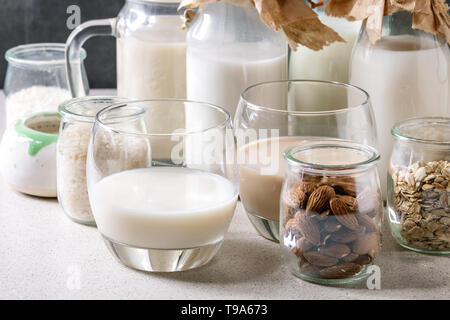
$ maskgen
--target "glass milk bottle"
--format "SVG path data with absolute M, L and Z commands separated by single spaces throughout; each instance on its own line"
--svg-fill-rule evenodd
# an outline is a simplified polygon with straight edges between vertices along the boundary
M 83 82 L 79 75 L 79 70 L 67 63 L 78 56 L 82 45 L 88 39 L 94 36 L 116 36 L 117 52 L 117 85 L 118 95 L 126 98 L 139 99 L 175 98 L 184 100 L 186 93 L 186 43 L 186 33 L 182 28 L 183 22 L 178 12 L 179 3 L 173 0 L 126 0 L 117 18 L 89 21 L 82 24 L 72 32 L 67 41 L 67 48 L 66 53 L 69 85 L 74 97 L 87 95 L 82 86 Z M 181 114 L 174 117 L 173 115 L 148 117 L 147 125 L 155 130 L 164 130 L 169 120 L 179 122 L 181 127 L 184 123 L 184 118 Z M 152 122 L 153 118 L 159 118 L 159 122 Z
M 381 157 L 380 173 L 384 197 L 386 197 L 386 179 L 389 163 L 389 157 L 393 144 L 393 140 L 390 134 L 390 129 L 395 123 L 407 118 L 421 116 L 448 116 L 450 112 L 449 83 L 450 63 L 450 56 L 449 49 L 443 38 L 418 30 L 412 29 L 412 15 L 407 12 L 398 12 L 383 19 L 382 38 L 374 44 L 370 42 L 366 30 L 366 22 L 363 23 L 362 30 L 354 49 L 350 69 L 350 82 L 366 90 L 371 95 L 377 127 Z
M 223 1 L 208 4 L 201 8 L 188 30 L 186 67 L 187 81 L 187 99 L 201 101 L 215 104 L 225 108 L 233 118 L 242 91 L 249 86 L 261 82 L 275 80 L 282 80 L 287 78 L 287 43 L 282 33 L 274 31 L 263 23 L 255 7 L 248 1 L 241 5 L 236 5 Z
M 303 79 L 316 80 L 333 81 L 349 83 L 349 74 L 348 70 L 353 47 L 361 27 L 361 21 L 349 21 L 343 18 L 339 18 L 327 16 L 324 11 L 324 7 L 320 7 L 315 10 L 319 17 L 322 23 L 336 31 L 347 42 L 336 42 L 318 51 L 313 50 L 303 46 L 299 46 L 296 52 L 291 50 L 289 60 L 289 79 Z

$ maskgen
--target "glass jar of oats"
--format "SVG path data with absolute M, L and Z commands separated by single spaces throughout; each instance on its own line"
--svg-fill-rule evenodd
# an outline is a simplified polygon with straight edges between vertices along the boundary
M 392 128 L 391 132 L 395 139 L 391 157 L 388 178 L 388 216 L 392 233 L 397 242 L 402 246 L 415 251 L 427 253 L 450 254 L 450 118 L 440 117 L 426 117 L 409 119 L 398 123 Z

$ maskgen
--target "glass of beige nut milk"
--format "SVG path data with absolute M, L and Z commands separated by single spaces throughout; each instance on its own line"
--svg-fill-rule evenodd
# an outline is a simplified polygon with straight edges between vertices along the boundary
M 284 184 L 282 190 L 280 208 L 280 246 L 288 269 L 295 275 L 307 281 L 326 284 L 337 284 L 353 282 L 368 276 L 367 266 L 373 263 L 379 252 L 381 244 L 381 229 L 383 213 L 383 204 L 377 167 L 380 157 L 378 151 L 371 147 L 348 141 L 335 139 L 305 143 L 299 147 L 295 147 L 285 152 L 284 156 L 287 166 Z
M 336 82 L 305 80 L 288 80 L 259 83 L 243 90 L 234 121 L 234 128 L 238 151 L 237 161 L 239 165 L 240 183 L 240 197 L 250 221 L 259 234 L 265 238 L 274 241 L 279 241 L 279 217 L 280 195 L 286 167 L 282 154 L 288 148 L 324 138 L 343 139 L 371 146 L 376 146 L 377 138 L 374 120 L 369 95 L 363 90 L 352 85 Z
M 157 99 L 118 103 L 101 110 L 96 116 L 88 149 L 87 164 L 87 181 L 90 204 L 99 231 L 112 255 L 128 267 L 144 271 L 163 272 L 182 271 L 199 267 L 209 262 L 220 249 L 234 213 L 238 196 L 237 171 L 234 160 L 235 146 L 230 116 L 225 109 L 204 103 L 180 100 Z M 162 128 L 147 127 L 146 117 L 154 117 L 159 114 L 159 120 L 173 125 Z M 170 120 L 173 114 L 181 115 L 186 121 L 182 127 Z M 196 117 L 198 111 L 202 111 L 203 117 Z

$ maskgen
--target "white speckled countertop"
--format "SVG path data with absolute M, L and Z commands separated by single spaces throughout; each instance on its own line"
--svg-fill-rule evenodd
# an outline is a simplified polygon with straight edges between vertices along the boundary
M 376 263 L 381 269 L 381 290 L 368 290 L 364 281 L 356 284 L 337 287 L 319 285 L 306 282 L 292 276 L 282 264 L 278 244 L 266 240 L 257 235 L 239 204 L 223 246 L 211 263 L 198 269 L 179 273 L 163 274 L 154 274 L 135 271 L 120 264 L 109 254 L 96 228 L 79 225 L 69 220 L 63 213 L 55 199 L 36 198 L 17 193 L 9 188 L 0 177 L 0 299 L 450 299 L 450 256 L 440 256 L 426 255 L 408 251 L 396 245 L 389 232 L 384 227 L 384 244 Z

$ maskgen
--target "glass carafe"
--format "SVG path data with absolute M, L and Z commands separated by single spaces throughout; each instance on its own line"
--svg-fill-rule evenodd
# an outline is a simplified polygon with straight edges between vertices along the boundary
M 151 1 L 147 0 L 127 0 L 116 18 L 89 21 L 84 23 L 72 32 L 67 41 L 66 56 L 67 62 L 79 56 L 81 47 L 86 40 L 94 36 L 114 36 L 117 40 L 117 82 L 118 94 L 123 97 L 136 99 L 177 98 L 181 99 L 185 98 L 185 85 L 186 81 L 185 66 L 185 43 L 186 33 L 182 28 L 182 20 L 178 12 L 179 3 L 172 0 Z M 82 85 L 83 81 L 77 68 L 67 64 L 69 86 L 74 97 L 87 95 Z
M 287 43 L 282 33 L 274 31 L 262 22 L 256 8 L 248 1 L 239 6 L 222 0 L 221 2 L 208 4 L 201 8 L 188 30 L 186 67 L 187 79 L 187 96 L 188 100 L 202 101 L 215 104 L 225 108 L 234 116 L 241 92 L 248 86 L 261 82 L 275 80 L 282 80 L 287 78 Z
M 412 29 L 412 15 L 407 12 L 398 12 L 383 19 L 382 38 L 373 45 L 369 40 L 366 30 L 366 22 L 363 23 L 362 29 L 354 49 L 350 69 L 350 82 L 366 90 L 372 98 L 374 113 L 377 126 L 381 156 L 380 174 L 384 196 L 386 198 L 386 178 L 389 162 L 389 157 L 393 144 L 393 139 L 390 134 L 390 129 L 395 123 L 410 117 L 423 116 L 448 116 L 450 112 L 449 85 L 450 63 L 450 56 L 449 49 L 443 38 L 429 34 L 419 30 Z
M 343 18 L 327 16 L 324 11 L 324 7 L 318 7 L 315 11 L 319 16 L 321 22 L 336 31 L 346 42 L 337 42 L 325 47 L 318 51 L 313 50 L 304 46 L 299 46 L 297 51 L 291 51 L 289 57 L 289 79 L 303 79 L 333 81 L 349 83 L 349 66 L 352 50 L 361 28 L 361 21 L 349 21 Z
M 186 94 L 186 32 L 182 28 L 183 22 L 178 12 L 179 3 L 172 0 L 161 0 L 157 1 L 143 0 L 127 0 L 117 18 L 89 21 L 79 26 L 69 37 L 67 42 L 66 55 L 67 61 L 79 55 L 79 51 L 83 43 L 92 36 L 110 35 L 116 37 L 117 51 L 117 92 L 120 97 L 135 99 L 148 99 L 169 98 L 184 99 Z M 149 112 L 163 112 L 162 116 L 158 114 L 146 118 L 146 125 L 156 130 L 163 130 L 167 127 L 183 128 L 185 119 L 183 114 L 168 114 L 177 110 L 154 109 Z M 75 97 L 87 95 L 83 89 L 82 80 L 79 76 L 79 70 L 68 65 L 68 78 L 70 89 Z

